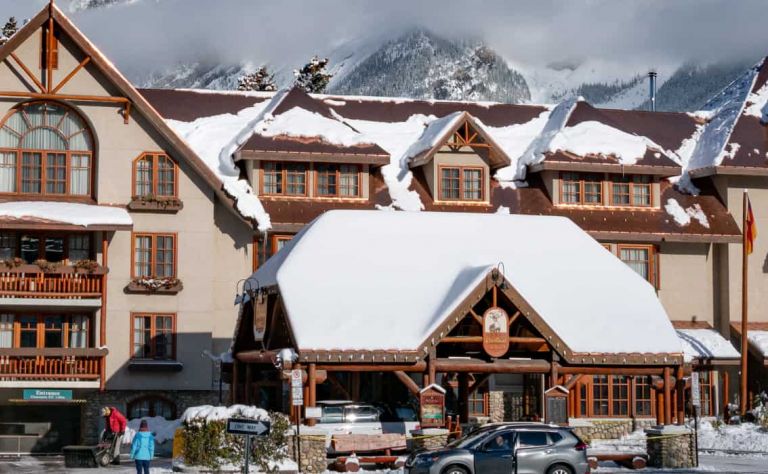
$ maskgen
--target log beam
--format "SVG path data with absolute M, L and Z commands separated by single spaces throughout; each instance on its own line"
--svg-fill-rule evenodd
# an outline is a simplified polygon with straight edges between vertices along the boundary
M 616 367 L 608 366 L 563 366 L 558 370 L 562 374 L 604 375 L 662 375 L 664 370 L 662 367 L 642 367 L 620 366 Z
M 664 383 L 663 395 L 664 399 L 664 424 L 668 425 L 672 423 L 672 412 L 671 381 L 671 371 L 670 367 L 664 367 L 663 371 Z
M 414 380 L 403 371 L 394 371 L 393 373 L 400 382 L 404 384 L 411 394 L 418 395 L 420 391 L 419 387 Z

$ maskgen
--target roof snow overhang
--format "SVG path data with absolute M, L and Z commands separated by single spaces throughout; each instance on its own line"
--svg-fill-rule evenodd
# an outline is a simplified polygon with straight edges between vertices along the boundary
M 759 346 L 748 339 L 748 352 L 754 357 L 764 366 L 768 367 L 768 354 L 763 353 Z M 731 322 L 730 327 L 731 335 L 736 347 L 741 347 L 741 333 L 742 335 L 741 323 Z M 747 332 L 758 331 L 768 331 L 768 322 L 749 322 L 747 325 Z
M 678 336 L 681 340 L 691 346 L 700 355 L 693 357 L 692 361 L 695 365 L 706 366 L 737 366 L 740 362 L 740 356 L 732 344 L 721 335 L 706 321 L 672 321 L 673 326 L 678 332 Z M 687 330 L 700 330 L 711 332 L 709 339 L 714 338 L 720 344 L 727 344 L 734 352 L 733 356 L 722 356 L 714 354 L 711 347 L 707 347 L 707 341 L 698 339 L 693 335 L 680 332 Z
M 444 318 L 443 323 L 434 330 L 419 346 L 409 350 L 330 350 L 296 346 L 301 362 L 318 362 L 328 364 L 347 364 L 414 363 L 426 358 L 432 353 L 444 337 L 471 313 L 472 308 L 486 296 L 494 287 L 511 301 L 520 312 L 544 338 L 553 351 L 557 353 L 563 361 L 570 365 L 635 366 L 660 366 L 681 365 L 683 361 L 682 353 L 609 353 L 605 352 L 585 353 L 572 351 L 559 335 L 554 331 L 531 305 L 512 285 L 508 280 L 489 270 L 485 276 L 459 304 Z M 289 328 L 292 324 L 290 316 L 286 308 L 286 316 Z
M 51 2 L 10 38 L 4 45 L 0 46 L 0 61 L 4 61 L 25 41 L 47 22 L 52 20 L 55 26 L 61 29 L 91 60 L 89 64 L 94 66 L 107 78 L 120 94 L 124 96 L 132 106 L 132 110 L 137 112 L 149 122 L 155 130 L 170 146 L 172 154 L 182 160 L 212 188 L 215 194 L 225 205 L 228 209 L 242 220 L 246 220 L 235 210 L 234 202 L 223 190 L 221 181 L 196 154 L 167 124 L 160 115 L 144 97 L 117 69 L 113 64 L 74 24 L 54 3 Z M 58 96 L 54 94 L 42 94 L 39 98 L 57 100 L 67 99 L 66 96 Z M 70 101 L 77 102 L 75 97 Z
M 594 163 L 580 162 L 575 160 L 571 161 L 560 161 L 555 158 L 545 158 L 545 160 L 537 164 L 529 165 L 528 172 L 538 172 L 546 170 L 582 172 L 594 172 L 624 174 L 636 174 L 653 175 L 663 177 L 679 176 L 681 170 L 679 166 L 673 166 L 624 165 L 620 163 L 605 163 L 607 162 Z
M 390 163 L 389 154 L 380 154 L 371 148 L 371 153 L 362 152 L 363 147 L 355 147 L 356 150 L 347 149 L 321 143 L 306 144 L 306 151 L 285 151 L 283 144 L 276 143 L 273 150 L 262 149 L 258 150 L 244 148 L 235 154 L 235 161 L 246 160 L 277 160 L 287 162 L 341 163 L 364 164 L 375 166 L 383 166 Z M 262 141 L 271 140 L 261 136 Z
M 444 129 L 432 147 L 410 158 L 409 166 L 413 168 L 424 165 L 433 159 L 434 155 L 444 146 L 453 135 L 464 123 L 468 123 L 490 148 L 489 159 L 489 164 L 492 170 L 512 164 L 510 158 L 493 138 L 479 121 L 466 111 L 464 111 Z

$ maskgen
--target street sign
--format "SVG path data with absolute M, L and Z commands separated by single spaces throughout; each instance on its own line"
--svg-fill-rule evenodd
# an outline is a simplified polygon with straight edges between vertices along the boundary
M 322 408 L 320 407 L 306 407 L 305 410 L 305 418 L 310 419 L 318 419 L 322 418 Z
M 72 390 L 58 389 L 23 389 L 23 399 L 31 401 L 68 401 L 72 400 Z
M 227 432 L 231 434 L 235 434 L 259 436 L 268 435 L 270 430 L 270 422 L 246 419 L 236 419 L 232 418 L 227 420 Z
M 291 370 L 291 380 L 292 406 L 301 406 L 304 404 L 303 381 L 302 382 L 303 375 L 302 370 L 298 369 Z
M 692 372 L 691 377 L 691 391 L 692 395 L 691 399 L 693 407 L 701 407 L 700 391 L 700 387 L 699 372 Z

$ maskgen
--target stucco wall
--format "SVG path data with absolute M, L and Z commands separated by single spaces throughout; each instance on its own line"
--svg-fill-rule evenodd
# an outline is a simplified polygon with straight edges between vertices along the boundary
M 144 213 L 131 212 L 135 232 L 165 232 L 177 234 L 177 275 L 185 287 L 178 295 L 128 295 L 123 291 L 131 278 L 132 232 L 122 231 L 110 233 L 107 308 L 107 345 L 110 351 L 107 361 L 107 389 L 159 388 L 191 390 L 211 389 L 213 367 L 211 360 L 201 355 L 204 349 L 215 353 L 227 350 L 234 327 L 236 309 L 232 304 L 237 282 L 251 270 L 252 231 L 217 200 L 210 186 L 178 157 L 171 155 L 179 165 L 179 197 L 185 206 L 176 214 Z M 128 124 L 124 123 L 118 104 L 80 102 L 72 104 L 91 124 L 96 142 L 97 179 L 96 196 L 99 204 L 127 205 L 132 196 L 131 181 L 133 160 L 144 152 L 163 152 L 168 147 L 149 123 L 134 112 Z M 131 312 L 152 313 L 176 313 L 177 345 L 177 360 L 185 364 L 182 372 L 154 374 L 126 370 L 130 354 Z M 94 65 L 90 64 L 61 89 L 60 94 L 104 96 L 117 93 Z M 83 57 L 67 39 L 61 41 L 59 49 L 59 68 L 54 74 L 54 84 L 76 67 Z M 34 34 L 16 51 L 21 60 L 35 72 L 39 72 L 39 34 Z M 0 87 L 4 90 L 28 90 L 5 62 L 0 65 Z M 0 113 L 4 114 L 20 101 L 1 99 Z
M 659 269 L 660 283 L 658 291 L 658 296 L 671 320 L 691 321 L 694 317 L 698 321 L 706 321 L 714 325 L 715 317 L 713 292 L 714 288 L 713 281 L 712 246 L 708 244 L 692 243 L 662 243 L 659 247 Z
M 437 188 L 439 181 L 440 166 L 468 166 L 482 168 L 483 172 L 483 194 L 484 198 L 483 203 L 488 203 L 490 196 L 490 170 L 488 162 L 482 157 L 472 151 L 464 151 L 454 152 L 445 147 L 434 155 L 433 159 L 424 165 L 424 173 L 426 177 L 427 184 L 435 201 L 439 201 L 439 191 Z M 466 204 L 466 201 L 461 203 Z

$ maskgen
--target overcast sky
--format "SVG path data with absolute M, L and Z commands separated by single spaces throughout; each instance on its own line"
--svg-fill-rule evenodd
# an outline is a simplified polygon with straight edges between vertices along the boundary
M 228 63 L 246 60 L 256 63 L 280 64 L 315 54 L 327 55 L 345 41 L 393 35 L 416 26 L 423 26 L 440 35 L 481 38 L 505 57 L 515 62 L 536 66 L 557 62 L 577 63 L 587 58 L 622 63 L 658 65 L 690 60 L 704 62 L 762 57 L 768 53 L 768 1 L 759 0 L 403 0 L 135 0 L 130 4 L 90 11 L 72 13 L 71 17 L 92 40 L 130 76 L 182 61 L 201 58 Z M 45 4 L 47 0 L 0 0 L 0 17 L 30 18 Z M 67 11 L 68 0 L 56 0 Z

